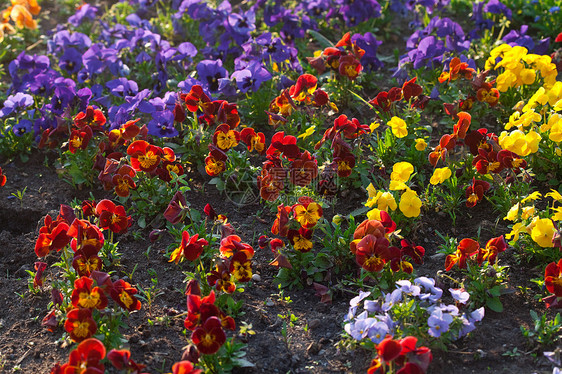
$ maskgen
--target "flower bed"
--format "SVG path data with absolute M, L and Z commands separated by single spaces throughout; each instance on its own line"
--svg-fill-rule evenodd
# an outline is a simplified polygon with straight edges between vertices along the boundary
M 4 11 L 2 59 L 7 68 L 1 78 L 0 180 L 3 292 L 7 314 L 0 319 L 0 365 L 4 370 L 67 373 L 88 368 L 88 372 L 333 372 L 436 373 L 485 371 L 558 371 L 560 362 L 562 272 L 560 231 L 562 103 L 560 9 L 555 4 L 448 1 L 351 1 L 207 3 L 202 1 L 126 2 L 77 5 L 72 2 L 48 4 L 16 0 Z M 58 25 L 52 29 L 47 20 L 55 11 Z

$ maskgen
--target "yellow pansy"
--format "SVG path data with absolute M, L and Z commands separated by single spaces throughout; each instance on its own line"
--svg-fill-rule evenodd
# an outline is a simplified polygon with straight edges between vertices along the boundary
M 562 194 L 559 192 L 553 189 L 550 190 L 552 191 L 546 194 L 545 193 L 545 197 L 550 197 L 559 202 L 562 202 Z
M 392 133 L 398 138 L 402 138 L 408 135 L 407 125 L 405 121 L 399 117 L 393 116 L 389 122 L 386 124 L 392 129 Z
M 511 207 L 506 216 L 505 218 L 504 216 L 504 220 L 514 221 L 517 219 L 519 211 L 520 203 L 518 203 Z
M 366 214 L 366 215 L 369 220 L 381 220 L 381 210 L 375 208 L 371 210 Z
M 432 178 L 431 176 L 430 182 L 432 185 L 436 185 L 442 183 L 446 180 L 451 177 L 452 173 L 450 169 L 448 167 L 445 167 L 441 168 L 436 168 L 433 173 Z
M 528 201 L 534 201 L 542 197 L 542 195 L 540 192 L 536 191 L 535 191 L 523 199 L 521 201 L 522 204 L 526 203 Z
M 297 136 L 297 138 L 303 138 L 303 139 L 310 136 L 315 133 L 316 126 L 313 125 L 313 126 L 308 127 L 305 131 L 305 132 Z
M 540 130 L 541 132 L 545 132 L 551 130 L 552 127 L 557 127 L 560 122 L 562 118 L 562 115 L 558 113 L 552 113 L 549 117 L 548 122 L 540 126 Z
M 401 181 L 397 181 L 391 180 L 389 186 L 389 190 L 394 191 L 399 190 L 403 190 L 408 188 L 408 187 L 405 183 Z
M 524 220 L 534 216 L 534 215 L 536 211 L 534 206 L 527 206 L 522 208 L 521 219 Z
M 550 247 L 554 247 L 554 243 L 552 241 L 555 232 L 555 228 L 552 220 L 547 218 L 537 219 L 534 223 L 534 225 L 531 231 L 531 238 L 540 246 L 544 248 Z
M 422 138 L 418 138 L 416 139 L 415 140 L 416 144 L 415 145 L 416 150 L 420 151 L 424 151 L 425 150 L 427 146 L 427 142 Z
M 562 207 L 557 207 L 555 208 L 551 208 L 551 209 L 554 213 L 551 218 L 553 220 L 558 221 L 562 221 Z
M 416 192 L 408 188 L 402 195 L 400 201 L 399 207 L 401 212 L 407 217 L 416 217 L 420 215 L 422 202 L 418 196 Z
M 392 181 L 399 181 L 404 182 L 408 181 L 410 177 L 414 170 L 414 168 L 412 164 L 408 162 L 399 162 L 393 165 L 393 170 L 390 177 Z
M 529 233 L 528 227 L 522 223 L 518 221 L 512 228 L 511 232 L 505 235 L 506 239 L 510 239 L 513 238 L 513 241 L 517 241 L 519 239 L 519 235 L 523 232 L 525 233 Z
M 380 210 L 388 211 L 388 207 L 389 208 L 394 211 L 397 208 L 397 204 L 393 195 L 389 192 L 384 192 L 378 197 L 377 202 L 377 208 Z

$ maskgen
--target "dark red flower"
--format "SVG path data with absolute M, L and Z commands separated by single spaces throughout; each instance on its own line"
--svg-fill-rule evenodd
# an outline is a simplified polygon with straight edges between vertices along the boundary
M 72 129 L 68 142 L 69 147 L 69 151 L 73 154 L 79 149 L 83 150 L 86 149 L 93 135 L 92 129 L 87 125 L 79 129 Z
M 220 319 L 216 317 L 209 317 L 203 324 L 203 325 L 196 328 L 191 335 L 191 339 L 201 353 L 206 354 L 215 354 L 226 341 L 226 336 L 222 328 L 222 325 Z
M 91 128 L 91 130 L 98 131 L 102 131 L 104 126 L 106 122 L 106 118 L 103 113 L 100 109 L 95 109 L 91 106 L 88 106 L 85 112 L 81 112 L 76 115 L 74 119 L 74 125 L 80 129 L 81 129 L 87 126 Z
M 92 318 L 92 313 L 91 309 L 80 308 L 70 310 L 67 314 L 66 320 L 64 325 L 65 329 L 68 333 L 71 339 L 76 342 L 80 342 L 86 339 L 90 338 L 95 334 L 97 330 L 97 326 L 96 322 Z
M 185 198 L 185 197 L 181 191 L 177 191 L 174 195 L 163 214 L 164 216 L 170 223 L 175 224 L 181 222 L 189 210 L 189 207 Z
M 99 226 L 103 229 L 108 229 L 117 234 L 122 234 L 126 232 L 131 223 L 131 217 L 127 215 L 124 206 L 120 205 L 117 205 L 110 200 L 104 199 L 97 204 L 95 212 L 99 219 Z
M 43 286 L 44 279 L 43 274 L 47 266 L 47 263 L 43 262 L 35 262 L 34 267 L 34 268 L 36 272 L 34 277 L 33 284 L 34 288 L 41 287 Z
M 112 349 L 107 355 L 107 359 L 111 362 L 114 367 L 119 370 L 125 370 L 129 373 L 141 374 L 142 368 L 143 370 L 147 365 L 138 364 L 131 359 L 131 353 L 128 349 L 124 349 L 120 350 Z
M 490 184 L 486 181 L 476 180 L 474 177 L 472 185 L 467 188 L 465 192 L 466 198 L 466 206 L 471 207 L 475 206 L 483 197 L 484 193 L 490 188 Z
M 61 373 L 67 374 L 68 373 L 75 374 L 73 373 L 90 374 L 101 374 L 105 373 L 105 368 L 101 361 L 105 358 L 106 350 L 102 342 L 94 338 L 90 338 L 83 341 L 79 344 L 75 350 L 71 351 L 68 363 L 64 364 L 60 369 Z
M 141 304 L 139 300 L 134 296 L 137 294 L 138 290 L 130 285 L 129 283 L 121 279 L 120 279 L 114 283 L 110 293 L 113 300 L 123 308 L 129 311 L 140 310 L 141 308 Z
M 169 262 L 173 262 L 177 263 L 184 258 L 190 261 L 194 261 L 200 256 L 203 251 L 204 246 L 208 245 L 208 241 L 202 238 L 198 238 L 198 233 L 191 237 L 188 232 L 184 230 L 182 233 L 182 240 L 180 246 L 171 254 Z

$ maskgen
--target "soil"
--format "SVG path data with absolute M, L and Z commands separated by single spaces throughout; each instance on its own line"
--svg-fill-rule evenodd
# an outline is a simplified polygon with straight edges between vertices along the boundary
M 14 162 L 1 165 L 9 181 L 0 191 L 0 299 L 3 307 L 0 312 L 0 362 L 5 373 L 19 367 L 25 372 L 48 373 L 55 362 L 66 362 L 69 350 L 61 339 L 63 332 L 61 328 L 52 333 L 41 326 L 42 319 L 47 314 L 50 297 L 49 285 L 37 294 L 29 293 L 27 269 L 32 271 L 36 258 L 33 247 L 45 214 L 56 215 L 60 205 L 87 198 L 91 192 L 76 190 L 57 175 L 56 170 L 45 165 L 45 154 L 37 153 L 26 163 Z M 271 252 L 267 249 L 255 252 L 253 270 L 260 278 L 250 283 L 242 294 L 235 296 L 244 303 L 236 322 L 251 324 L 256 335 L 247 335 L 247 358 L 255 367 L 235 370 L 241 373 L 277 372 L 282 373 L 365 373 L 371 358 L 370 353 L 360 349 L 347 351 L 338 345 L 343 329 L 343 319 L 349 305 L 350 295 L 336 293 L 331 303 L 322 303 L 312 287 L 301 290 L 285 289 L 281 294 L 274 282 L 277 269 L 267 264 L 272 260 Z M 147 372 L 169 372 L 172 364 L 180 360 L 186 341 L 181 313 L 186 311 L 186 299 L 183 293 L 186 266 L 173 266 L 164 255 L 171 238 L 165 236 L 148 252 L 148 231 L 133 226 L 128 233 L 120 237 L 121 265 L 115 269 L 118 275 L 127 279 L 135 268 L 131 282 L 144 290 L 152 284 L 149 268 L 156 274 L 161 295 L 155 298 L 151 305 L 144 304 L 140 311 L 131 314 L 122 330 L 135 360 L 147 365 Z M 550 366 L 538 348 L 530 346 L 520 331 L 520 326 L 529 327 L 532 322 L 529 309 L 545 314 L 544 305 L 532 298 L 533 292 L 523 293 L 525 287 L 534 288 L 529 279 L 540 276 L 540 270 L 515 264 L 508 250 L 501 259 L 511 266 L 509 283 L 513 293 L 502 296 L 505 312 L 497 313 L 488 310 L 480 326 L 468 337 L 456 342 L 447 352 L 433 350 L 434 358 L 428 373 L 516 373 L 549 372 Z M 480 227 L 482 240 L 507 232 L 505 226 L 489 221 L 491 208 L 484 203 L 459 215 L 455 226 L 446 215 L 425 213 L 414 239 L 426 248 L 425 264 L 418 269 L 418 274 L 434 277 L 443 266 L 444 258 L 435 252 L 442 241 L 434 232 L 457 237 L 474 237 Z M 193 186 L 187 197 L 193 208 L 201 212 L 206 202 L 211 202 L 217 212 L 226 213 L 238 234 L 256 248 L 259 235 L 268 231 L 274 218 L 272 213 L 259 211 L 259 204 L 236 206 L 209 185 L 200 193 L 203 181 L 200 177 L 192 180 Z M 335 211 L 345 213 L 359 206 L 359 201 L 348 200 L 336 205 Z M 298 318 L 293 327 L 288 327 L 283 336 L 284 324 L 280 316 L 292 314 Z M 93 189 L 92 193 L 97 198 L 109 197 L 105 191 Z M 26 187 L 22 201 L 12 195 Z M 56 259 L 56 255 L 50 255 L 46 259 L 50 266 Z M 133 237 L 134 231 L 142 233 L 140 240 Z M 56 275 L 49 273 L 45 285 Z

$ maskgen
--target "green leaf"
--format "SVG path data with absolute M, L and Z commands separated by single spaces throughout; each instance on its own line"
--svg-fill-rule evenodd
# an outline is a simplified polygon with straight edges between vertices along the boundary
M 488 298 L 486 301 L 486 306 L 493 311 L 500 313 L 503 312 L 503 306 L 499 298 L 495 297 L 493 298 Z
M 330 40 L 320 33 L 316 31 L 312 30 L 308 30 L 308 32 L 323 48 L 334 47 L 334 43 L 330 41 Z

